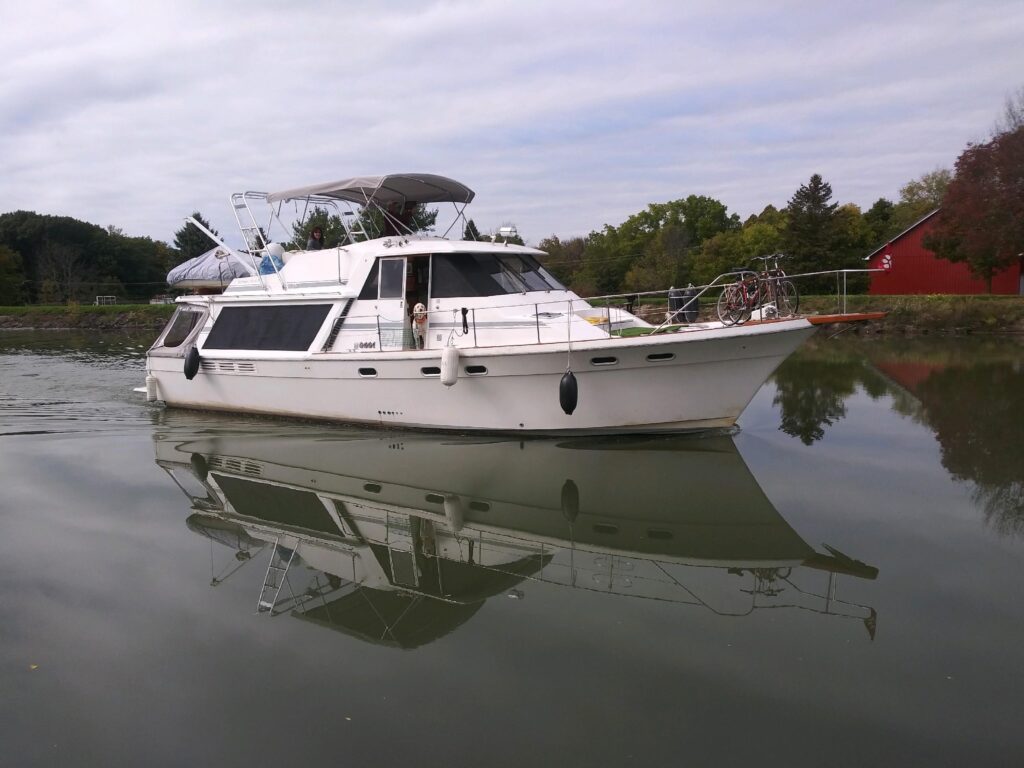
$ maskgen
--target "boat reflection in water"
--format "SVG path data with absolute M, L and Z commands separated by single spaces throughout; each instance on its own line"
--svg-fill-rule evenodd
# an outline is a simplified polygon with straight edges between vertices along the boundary
M 562 441 L 489 441 L 407 434 L 377 435 L 293 430 L 279 435 L 221 435 L 191 439 L 170 431 L 156 437 L 157 461 L 191 498 L 190 529 L 235 551 L 212 585 L 243 569 L 252 581 L 257 613 L 288 614 L 379 644 L 411 649 L 445 635 L 469 619 L 493 595 L 523 596 L 516 586 L 529 580 L 600 592 L 703 606 L 721 615 L 743 616 L 762 608 L 803 609 L 862 621 L 873 638 L 875 610 L 838 599 L 839 576 L 874 579 L 878 571 L 826 545 L 823 553 L 809 546 L 773 507 L 746 466 L 731 437 L 574 439 Z M 244 568 L 263 548 L 270 550 L 269 563 Z

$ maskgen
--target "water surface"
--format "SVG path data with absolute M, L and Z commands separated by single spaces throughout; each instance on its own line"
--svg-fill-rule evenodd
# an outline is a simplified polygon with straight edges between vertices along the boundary
M 880 764 L 1019 765 L 1024 746 L 1019 720 L 1024 649 L 1024 450 L 1024 349 L 1013 340 L 833 340 L 809 345 L 784 365 L 745 411 L 738 434 L 685 438 L 515 441 L 372 431 L 164 410 L 138 400 L 147 336 L 0 334 L 0 765 L 358 764 L 479 765 Z

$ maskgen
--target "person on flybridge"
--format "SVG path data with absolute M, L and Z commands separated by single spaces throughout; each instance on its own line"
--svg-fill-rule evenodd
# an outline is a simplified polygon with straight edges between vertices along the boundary
M 322 229 L 318 226 L 312 229 L 312 231 L 306 245 L 306 250 L 321 250 L 324 246 Z

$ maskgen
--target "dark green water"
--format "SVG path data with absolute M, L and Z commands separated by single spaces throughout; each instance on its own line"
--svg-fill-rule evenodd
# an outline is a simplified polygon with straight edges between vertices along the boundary
M 1024 348 L 1018 342 L 934 339 L 880 342 L 839 339 L 810 345 L 783 366 L 749 406 L 734 437 L 509 442 L 373 432 L 159 410 L 137 399 L 147 338 L 5 334 L 0 343 L 0 765 L 581 765 L 1020 765 L 1024 756 L 1024 596 Z

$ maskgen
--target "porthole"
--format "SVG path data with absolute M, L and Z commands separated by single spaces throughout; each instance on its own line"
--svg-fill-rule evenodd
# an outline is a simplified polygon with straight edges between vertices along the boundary
M 367 483 L 363 485 L 363 489 L 368 492 L 373 493 L 380 493 L 382 489 L 381 485 L 374 483 Z
M 672 532 L 664 529 L 647 529 L 647 537 L 656 540 L 671 540 L 673 536 Z
M 468 506 L 470 510 L 481 512 L 488 512 L 490 509 L 490 504 L 485 502 L 477 501 L 471 501 Z
M 604 366 L 615 365 L 618 361 L 617 357 L 608 356 L 606 357 L 597 357 L 591 358 L 591 364 L 595 366 Z
M 361 377 L 377 377 L 377 372 L 375 368 L 359 368 L 358 372 Z
M 424 376 L 440 376 L 440 368 L 436 366 L 421 367 L 421 374 Z
M 647 355 L 647 362 L 660 362 L 673 360 L 676 356 L 672 353 L 654 353 Z
M 465 365 L 465 371 L 467 375 L 472 376 L 487 375 L 487 367 L 480 365 Z
M 425 499 L 428 503 L 437 504 L 444 504 L 444 497 L 438 494 L 429 493 L 425 495 Z
M 596 533 L 608 535 L 612 535 L 617 534 L 619 530 L 618 526 L 610 524 L 594 524 L 591 529 Z

